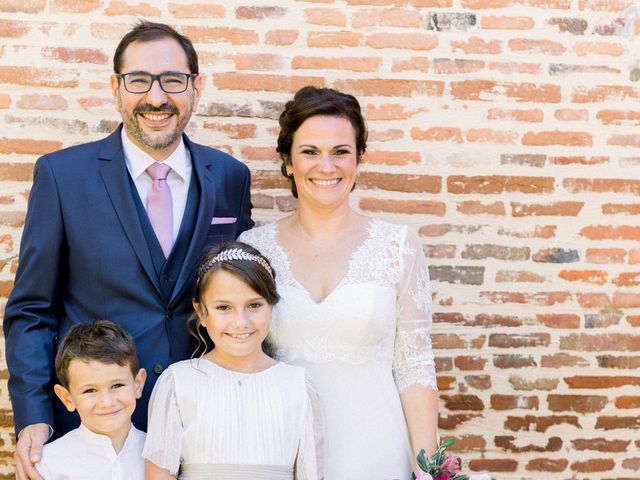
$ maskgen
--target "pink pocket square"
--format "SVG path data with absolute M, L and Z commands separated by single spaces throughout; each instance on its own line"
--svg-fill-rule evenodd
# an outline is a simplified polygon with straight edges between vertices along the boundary
M 211 225 L 222 224 L 231 224 L 236 222 L 236 217 L 213 217 L 211 221 Z

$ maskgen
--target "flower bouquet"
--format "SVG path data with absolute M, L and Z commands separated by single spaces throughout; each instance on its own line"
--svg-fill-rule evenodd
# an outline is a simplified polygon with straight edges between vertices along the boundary
M 445 450 L 454 443 L 454 439 L 447 439 L 441 443 L 435 453 L 431 456 L 431 460 L 427 458 L 424 448 L 420 451 L 417 457 L 417 462 L 419 469 L 412 473 L 411 480 L 468 480 L 467 476 L 460 473 L 460 468 L 459 459 L 453 455 L 445 454 Z

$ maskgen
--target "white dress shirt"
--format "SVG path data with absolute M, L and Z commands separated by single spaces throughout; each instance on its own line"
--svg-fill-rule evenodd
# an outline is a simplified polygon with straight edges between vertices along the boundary
M 167 178 L 167 182 L 171 191 L 173 206 L 173 238 L 174 244 L 178 234 L 186 206 L 187 198 L 192 172 L 192 164 L 190 154 L 181 136 L 180 143 L 174 152 L 162 162 L 172 168 Z M 125 132 L 125 128 L 122 128 L 121 134 L 126 166 L 133 180 L 145 210 L 147 206 L 147 198 L 152 185 L 152 181 L 146 170 L 155 160 L 131 141 Z
M 112 445 L 111 439 L 107 436 L 94 433 L 81 424 L 79 428 L 73 430 L 57 440 L 44 446 L 42 458 L 36 465 L 38 472 L 47 480 L 144 480 L 144 460 L 141 455 L 145 440 L 146 434 L 138 430 L 132 425 L 127 438 L 121 451 L 116 453 Z

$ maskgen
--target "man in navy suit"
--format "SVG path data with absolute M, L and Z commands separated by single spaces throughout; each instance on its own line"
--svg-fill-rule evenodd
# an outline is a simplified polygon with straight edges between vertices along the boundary
M 186 327 L 192 311 L 195 266 L 201 254 L 212 245 L 234 238 L 252 226 L 248 168 L 225 153 L 192 142 L 182 133 L 199 101 L 202 85 L 193 43 L 167 25 L 141 22 L 122 39 L 116 50 L 111 87 L 123 124 L 106 139 L 69 148 L 40 158 L 36 163 L 14 288 L 6 306 L 4 324 L 10 390 L 18 439 L 15 457 L 17 479 L 40 479 L 32 464 L 39 460 L 42 447 L 53 432 L 53 439 L 78 426 L 78 415 L 68 413 L 51 393 L 55 378 L 53 361 L 60 338 L 76 323 L 107 319 L 121 324 L 136 340 L 141 366 L 147 370 L 149 378 L 132 419 L 138 428 L 146 429 L 147 400 L 158 376 L 170 363 L 190 357 L 196 346 Z M 153 179 L 147 168 L 159 163 L 170 167 L 163 177 Z M 169 204 L 151 200 L 164 188 L 169 194 Z M 165 231 L 159 230 L 151 214 L 152 205 Z

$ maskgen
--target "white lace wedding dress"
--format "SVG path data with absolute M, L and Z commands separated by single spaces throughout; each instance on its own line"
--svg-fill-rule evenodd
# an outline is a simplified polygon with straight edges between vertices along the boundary
M 371 219 L 368 229 L 368 237 L 352 254 L 346 276 L 327 297 L 317 303 L 292 274 L 287 253 L 279 244 L 277 223 L 270 223 L 243 233 L 239 239 L 252 245 L 269 258 L 275 269 L 280 300 L 275 309 L 269 337 L 276 349 L 278 359 L 305 367 L 320 396 L 325 424 L 325 471 L 327 480 L 358 479 L 380 480 L 409 479 L 413 460 L 399 393 L 413 384 L 436 388 L 434 362 L 430 339 L 431 317 L 431 295 L 426 261 L 418 238 L 405 227 Z

